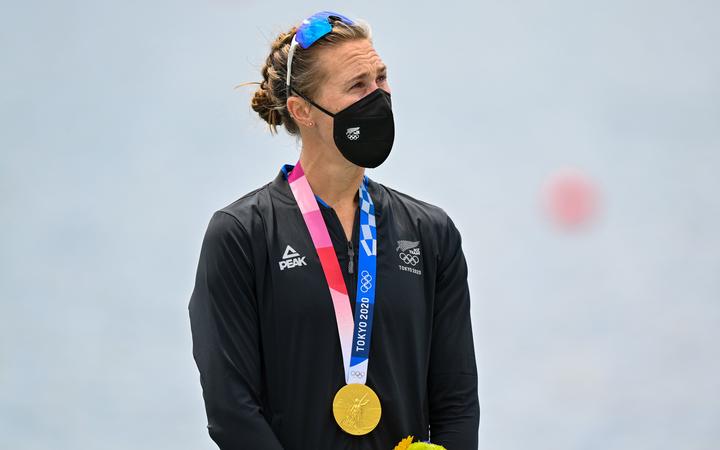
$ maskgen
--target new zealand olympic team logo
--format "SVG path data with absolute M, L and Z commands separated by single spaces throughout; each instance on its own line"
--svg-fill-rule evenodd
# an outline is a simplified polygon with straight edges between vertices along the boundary
M 403 253 L 400 253 L 399 256 L 404 263 L 407 264 L 415 266 L 419 261 L 419 258 L 416 256 Z
M 418 264 L 420 260 L 420 250 L 418 247 L 421 241 L 415 241 L 399 240 L 396 250 L 400 259 L 406 264 L 409 265 L 414 266 Z
M 363 293 L 367 293 L 372 286 L 372 277 L 367 270 L 363 270 L 361 274 L 361 281 L 360 279 L 361 284 L 360 288 Z
M 359 139 L 360 135 L 360 127 L 350 127 L 352 128 L 347 128 L 346 133 L 347 138 L 350 140 L 354 141 Z

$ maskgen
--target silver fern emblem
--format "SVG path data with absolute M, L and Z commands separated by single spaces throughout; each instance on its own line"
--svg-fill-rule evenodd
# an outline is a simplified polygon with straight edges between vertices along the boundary
M 396 251 L 404 252 L 408 250 L 416 247 L 419 245 L 420 241 L 414 241 L 400 240 L 396 242 L 398 242 L 398 246 L 396 249 Z

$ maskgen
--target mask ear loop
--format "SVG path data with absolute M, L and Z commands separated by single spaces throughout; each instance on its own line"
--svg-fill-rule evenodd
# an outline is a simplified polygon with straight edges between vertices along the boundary
M 287 71 L 286 78 L 286 85 L 287 97 L 289 97 L 293 92 L 327 115 L 334 118 L 336 115 L 328 111 L 314 102 L 304 95 L 299 92 L 291 86 L 291 70 L 293 57 L 297 47 L 299 44 L 296 39 L 296 35 L 294 35 L 288 53 Z

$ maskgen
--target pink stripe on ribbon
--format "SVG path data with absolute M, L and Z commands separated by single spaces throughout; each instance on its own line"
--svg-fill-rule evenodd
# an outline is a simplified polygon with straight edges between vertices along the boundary
M 349 381 L 348 372 L 350 365 L 351 348 L 353 336 L 354 318 L 346 286 L 334 248 L 317 202 L 299 160 L 288 176 L 289 184 L 307 227 L 319 258 L 329 289 L 334 308 L 342 352 L 346 383 Z
M 322 233 L 322 230 L 326 228 L 322 215 L 322 211 L 318 210 L 309 211 L 303 214 L 306 224 L 311 231 L 310 232 L 314 244 L 316 248 L 330 248 L 334 249 L 328 233 Z

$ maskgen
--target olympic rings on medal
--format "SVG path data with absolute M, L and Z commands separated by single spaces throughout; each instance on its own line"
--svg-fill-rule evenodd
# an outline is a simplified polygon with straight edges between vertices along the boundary
M 372 277 L 367 270 L 363 270 L 361 274 L 361 286 L 360 288 L 363 293 L 367 293 L 372 286 Z
M 361 378 L 365 376 L 365 372 L 359 371 L 351 371 L 350 374 L 351 377 L 357 378 Z
M 419 258 L 417 256 L 413 255 L 409 255 L 401 252 L 399 255 L 400 259 L 406 264 L 410 264 L 414 266 L 419 262 Z

